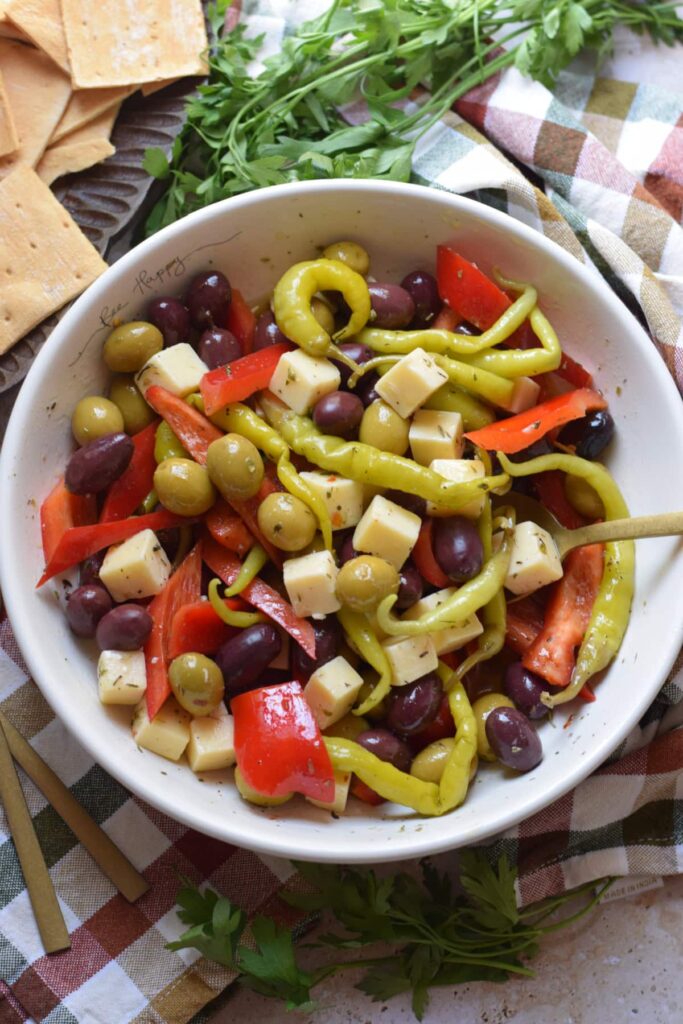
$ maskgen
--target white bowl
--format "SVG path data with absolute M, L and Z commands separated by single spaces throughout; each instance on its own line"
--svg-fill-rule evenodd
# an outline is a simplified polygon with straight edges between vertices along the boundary
M 124 785 L 163 812 L 204 833 L 260 852 L 320 861 L 371 862 L 419 856 L 467 844 L 500 831 L 550 804 L 598 766 L 636 723 L 664 681 L 683 640 L 683 560 L 677 539 L 639 541 L 633 614 L 622 648 L 597 690 L 595 704 L 574 703 L 572 721 L 563 729 L 568 711 L 540 727 L 545 758 L 533 772 L 510 779 L 494 767 L 480 771 L 463 807 L 441 818 L 426 819 L 398 807 L 367 808 L 355 800 L 339 821 L 298 799 L 280 808 L 261 810 L 242 802 L 227 774 L 200 784 L 189 769 L 135 748 L 128 725 L 129 713 L 116 713 L 98 703 L 94 644 L 75 640 L 58 605 L 56 580 L 37 592 L 33 589 L 43 567 L 38 514 L 39 504 L 63 470 L 72 446 L 69 419 L 77 399 L 104 388 L 107 375 L 99 353 L 113 316 L 136 319 L 152 296 L 183 291 L 192 274 L 213 265 L 223 270 L 250 301 L 262 298 L 291 263 L 316 256 L 320 247 L 338 238 L 353 238 L 368 248 L 375 277 L 398 282 L 410 269 L 433 267 L 436 243 L 451 243 L 486 270 L 495 265 L 518 279 L 531 280 L 567 351 L 595 372 L 597 383 L 607 396 L 618 427 L 608 462 L 634 514 L 683 508 L 683 417 L 679 395 L 646 334 L 604 283 L 556 245 L 519 222 L 476 202 L 424 187 L 365 181 L 330 181 L 275 187 L 223 202 L 184 219 L 131 251 L 90 287 L 52 333 L 23 386 L 7 431 L 0 467 L 0 565 L 3 595 L 19 642 L 33 676 L 53 708 L 93 757 Z

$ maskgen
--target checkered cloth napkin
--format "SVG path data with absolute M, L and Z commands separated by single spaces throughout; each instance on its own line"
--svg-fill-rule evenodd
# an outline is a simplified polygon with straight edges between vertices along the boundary
M 22 777 L 30 808 L 72 938 L 72 950 L 47 957 L 43 955 L 15 852 L 0 808 L 0 1024 L 14 1024 L 31 1019 L 48 1024 L 128 1024 L 184 1024 L 230 983 L 233 975 L 189 951 L 170 953 L 164 945 L 182 930 L 173 908 L 179 873 L 232 897 L 248 910 L 273 914 L 296 930 L 306 923 L 280 899 L 282 891 L 299 883 L 289 866 L 194 834 L 129 794 L 90 759 L 53 715 L 31 681 L 6 620 L 0 624 L 0 706 L 149 880 L 151 890 L 132 907 L 117 894 L 36 789 Z M 563 74 L 553 94 L 509 71 L 467 96 L 452 115 L 420 142 L 414 165 L 415 181 L 472 196 L 506 211 L 547 235 L 601 274 L 644 322 L 680 387 L 683 383 L 683 276 L 683 96 L 612 80 Z M 657 700 L 608 765 L 548 809 L 501 836 L 490 849 L 494 858 L 504 849 L 519 868 L 519 900 L 525 903 L 607 874 L 671 874 L 683 870 L 683 815 L 677 784 L 683 761 L 683 658 L 679 660 Z M 307 0 L 259 0 L 246 14 L 255 33 L 265 31 L 271 50 L 294 24 L 321 9 Z

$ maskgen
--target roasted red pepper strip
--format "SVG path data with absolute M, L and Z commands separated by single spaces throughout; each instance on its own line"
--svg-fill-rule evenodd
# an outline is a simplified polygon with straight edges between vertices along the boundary
M 506 615 L 506 644 L 512 651 L 521 656 L 525 654 L 533 644 L 543 628 L 543 610 L 532 598 L 524 598 L 507 604 Z
M 362 801 L 372 806 L 378 806 L 385 802 L 384 798 L 377 793 L 362 781 L 360 778 L 354 777 L 351 783 L 350 790 L 353 795 Z
M 248 355 L 252 351 L 256 321 L 255 316 L 239 291 L 233 287 L 231 300 L 225 320 L 225 326 L 237 339 L 241 346 L 243 355 Z
M 134 451 L 130 463 L 122 475 L 111 485 L 105 499 L 100 516 L 100 523 L 123 519 L 133 514 L 153 488 L 153 478 L 156 467 L 154 455 L 155 436 L 158 423 L 155 421 L 133 436 Z
M 553 470 L 537 475 L 533 480 L 533 486 L 539 501 L 558 521 L 562 526 L 568 529 L 576 529 L 586 524 L 587 520 L 577 512 L 567 499 L 564 484 L 566 475 L 560 471 Z
M 483 331 L 493 325 L 511 304 L 509 297 L 477 267 L 454 251 L 446 246 L 437 246 L 437 280 L 440 297 L 446 303 L 462 318 Z
M 275 590 L 257 577 L 245 587 L 240 596 L 249 604 L 255 607 L 283 628 L 302 648 L 311 658 L 315 658 L 315 633 L 310 622 L 297 616 L 289 603 L 282 598 Z M 204 546 L 204 560 L 214 574 L 220 578 L 228 587 L 236 579 L 241 567 L 240 562 L 225 549 L 212 539 L 206 538 Z
M 97 517 L 97 507 L 94 495 L 76 495 L 67 490 L 63 478 L 60 478 L 42 504 L 40 510 L 40 521 L 43 551 L 46 564 L 49 564 L 65 534 L 71 529 L 86 526 L 95 522 Z
M 93 554 L 109 546 L 123 541 L 146 529 L 156 530 L 168 529 L 183 525 L 188 525 L 194 521 L 162 509 L 146 515 L 136 516 L 111 522 L 72 527 L 65 531 L 54 550 L 37 587 L 41 586 L 54 576 L 71 568 Z
M 270 796 L 282 796 L 296 792 L 320 801 L 330 802 L 334 795 L 334 781 L 332 765 L 316 721 L 304 696 L 300 683 L 292 681 L 274 686 L 268 686 L 239 695 L 231 700 L 231 712 L 234 718 L 234 744 L 237 764 L 247 784 L 260 793 Z
M 267 388 L 279 360 L 284 353 L 291 350 L 293 346 L 283 343 L 259 350 L 234 361 L 226 366 L 219 367 L 206 373 L 199 384 L 206 414 L 210 415 L 224 408 L 227 404 L 243 401 L 259 391 Z
M 172 619 L 168 649 L 168 657 L 171 661 L 183 653 L 192 652 L 207 654 L 214 654 L 222 644 L 238 632 L 236 628 L 228 625 L 221 620 L 211 605 L 206 599 L 182 605 L 176 612 Z M 233 610 L 242 610 L 247 606 L 238 598 L 225 599 L 225 606 Z
M 475 431 L 464 434 L 475 445 L 490 451 L 501 451 L 507 454 L 516 453 L 528 447 L 543 437 L 549 431 L 584 416 L 587 412 L 607 408 L 607 401 L 596 392 L 589 389 L 583 388 L 558 396 L 517 415 L 501 420 Z
M 153 620 L 152 630 L 144 648 L 147 678 L 146 700 L 149 719 L 153 719 L 171 693 L 167 670 L 170 657 L 171 626 L 175 615 L 182 606 L 199 600 L 201 587 L 202 544 L 200 540 L 169 579 L 164 588 L 153 600 L 147 609 Z
M 452 586 L 452 582 L 439 566 L 434 556 L 432 541 L 433 519 L 425 518 L 422 523 L 419 535 L 411 554 L 412 559 L 418 571 L 425 581 L 439 589 Z
M 280 569 L 283 563 L 282 553 L 266 539 L 259 527 L 257 518 L 258 508 L 262 501 L 270 494 L 280 489 L 277 483 L 265 475 L 258 492 L 253 498 L 241 501 L 233 500 L 230 504 L 241 519 L 249 532 L 264 549 L 273 563 Z
M 154 385 L 145 391 L 145 399 L 168 424 L 195 461 L 202 465 L 206 465 L 206 454 L 210 444 L 223 436 L 223 432 L 216 427 L 198 410 L 160 386 Z
M 243 558 L 254 544 L 254 538 L 241 518 L 223 499 L 219 498 L 205 516 L 205 523 L 211 535 L 219 544 Z

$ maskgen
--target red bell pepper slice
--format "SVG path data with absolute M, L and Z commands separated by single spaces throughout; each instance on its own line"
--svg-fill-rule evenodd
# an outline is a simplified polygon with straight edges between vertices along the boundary
M 63 478 L 60 478 L 42 504 L 40 510 L 40 520 L 43 551 L 46 564 L 49 564 L 65 534 L 71 529 L 86 526 L 95 522 L 97 517 L 96 499 L 94 495 L 76 495 L 67 490 Z
M 290 344 L 281 343 L 251 353 L 226 365 L 207 372 L 199 383 L 206 414 L 210 415 L 222 409 L 228 404 L 245 400 L 257 392 L 267 388 L 280 358 L 283 354 L 294 347 Z
M 282 598 L 275 590 L 257 577 L 245 587 L 240 596 L 249 604 L 255 607 L 283 628 L 302 648 L 311 658 L 315 658 L 315 633 L 310 622 L 297 616 L 289 603 Z M 204 546 L 204 560 L 214 574 L 229 586 L 234 582 L 241 568 L 240 562 L 224 548 L 211 538 L 206 538 Z
M 248 355 L 252 351 L 256 322 L 256 317 L 239 291 L 233 287 L 231 301 L 225 319 L 225 326 L 237 339 L 241 346 L 243 355 Z
M 168 424 L 195 461 L 202 465 L 206 465 L 206 455 L 209 445 L 214 441 L 224 436 L 223 432 L 213 425 L 201 412 L 159 385 L 152 385 L 145 393 L 145 399 Z
M 219 544 L 243 558 L 254 544 L 254 539 L 241 517 L 220 497 L 205 515 L 205 523 L 211 535 Z
M 109 546 L 123 541 L 146 529 L 156 530 L 169 529 L 195 521 L 162 509 L 155 512 L 106 523 L 96 523 L 92 525 L 75 526 L 66 530 L 59 541 L 50 558 L 43 574 L 37 585 L 37 589 L 54 576 L 71 568 L 93 554 Z
M 147 678 L 146 700 L 149 719 L 153 719 L 167 699 L 171 691 L 167 671 L 170 655 L 171 626 L 175 615 L 182 606 L 199 600 L 201 588 L 202 544 L 200 540 L 194 547 L 169 579 L 161 592 L 155 596 L 147 609 L 153 620 L 153 626 L 144 648 Z
M 551 512 L 561 525 L 568 529 L 575 529 L 587 524 L 587 520 L 576 511 L 567 498 L 564 483 L 566 474 L 558 470 L 554 470 L 537 475 L 533 481 L 533 486 L 539 500 L 547 510 Z
M 449 306 L 444 304 L 439 312 L 429 326 L 429 329 L 444 330 L 455 332 L 457 327 L 461 323 L 461 318 L 458 313 Z
M 447 246 L 437 246 L 437 282 L 440 296 L 460 317 L 483 331 L 492 326 L 512 303 L 508 296 L 477 267 Z
M 136 434 L 132 438 L 134 449 L 131 460 L 126 470 L 110 487 L 105 499 L 100 516 L 100 522 L 108 522 L 126 518 L 134 513 L 152 489 L 156 462 L 154 456 L 154 451 L 157 422 L 155 421 Z
M 506 615 L 506 644 L 512 651 L 521 656 L 525 654 L 533 644 L 543 628 L 543 609 L 531 598 L 523 598 L 507 604 Z
M 350 790 L 353 795 L 362 801 L 372 806 L 378 806 L 385 802 L 385 799 L 360 779 L 354 776 L 351 783 Z
M 241 519 L 249 532 L 264 549 L 271 560 L 278 568 L 282 568 L 283 560 L 281 551 L 265 538 L 258 524 L 257 514 L 259 505 L 270 494 L 281 489 L 279 485 L 268 476 L 265 475 L 257 494 L 252 498 L 240 501 L 234 499 L 230 504 Z
M 432 536 L 433 520 L 428 517 L 423 520 L 419 535 L 411 554 L 412 559 L 419 573 L 426 582 L 440 589 L 454 585 L 438 564 L 433 553 Z
M 596 392 L 589 389 L 579 389 L 556 397 L 514 416 L 498 421 L 480 429 L 464 434 L 472 443 L 487 450 L 504 452 L 510 454 L 521 451 L 540 439 L 549 431 L 584 416 L 587 412 L 607 408 L 607 401 Z
M 224 623 L 207 600 L 201 600 L 182 605 L 176 612 L 172 620 L 168 645 L 168 657 L 170 661 L 184 653 L 193 652 L 212 654 L 227 640 L 237 633 L 237 629 Z M 225 606 L 233 610 L 241 610 L 247 606 L 238 598 L 224 599 Z
M 239 695 L 231 700 L 231 712 L 234 718 L 234 739 L 237 764 L 247 784 L 260 793 L 270 796 L 282 796 L 296 792 L 320 801 L 330 802 L 334 795 L 334 781 L 332 765 L 317 723 L 297 680 L 274 686 L 268 686 Z

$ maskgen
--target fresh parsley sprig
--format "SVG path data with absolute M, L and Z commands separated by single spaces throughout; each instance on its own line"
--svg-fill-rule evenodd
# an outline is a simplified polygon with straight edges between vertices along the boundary
M 223 27 L 229 0 L 218 0 L 211 13 L 214 37 L 208 81 L 186 108 L 186 123 L 173 148 L 170 161 L 160 149 L 147 150 L 145 169 L 168 184 L 165 192 L 149 216 L 145 230 L 150 233 L 193 210 L 244 191 L 289 181 L 339 177 L 409 179 L 415 143 L 461 96 L 499 70 L 515 65 L 524 74 L 551 86 L 560 70 L 582 49 L 592 49 L 602 56 L 610 50 L 614 28 L 619 23 L 669 46 L 683 39 L 683 21 L 677 16 L 675 2 L 638 2 L 634 0 L 333 0 L 328 10 L 283 40 L 280 52 L 266 59 L 263 72 L 254 79 L 248 66 L 258 53 L 262 40 L 247 38 L 243 25 L 227 33 Z M 361 100 L 368 120 L 350 125 L 343 108 Z
M 321 935 L 309 948 L 348 951 L 376 945 L 377 955 L 351 959 L 332 959 L 313 970 L 304 970 L 297 962 L 291 930 L 264 916 L 254 917 L 249 928 L 246 914 L 229 900 L 209 891 L 202 893 L 187 884 L 178 894 L 179 918 L 191 926 L 169 949 L 195 948 L 205 956 L 239 972 L 241 983 L 266 996 L 281 999 L 290 1008 L 309 1008 L 312 1004 L 311 990 L 327 976 L 361 966 L 365 972 L 357 987 L 377 1002 L 411 991 L 414 1014 L 421 1021 L 428 1005 L 430 988 L 482 980 L 503 981 L 512 975 L 533 975 L 527 963 L 536 953 L 544 936 L 579 919 L 592 909 L 612 882 L 598 883 L 598 891 L 586 900 L 595 882 L 520 911 L 516 908 L 515 887 L 516 873 L 503 855 L 494 869 L 480 851 L 461 852 L 459 859 L 461 895 L 455 895 L 449 878 L 424 861 L 421 882 L 405 873 L 380 878 L 374 871 L 300 863 L 295 865 L 311 891 L 284 896 L 292 905 L 312 914 L 331 913 L 345 933 Z M 579 908 L 573 913 L 556 920 L 557 910 L 571 903 Z

